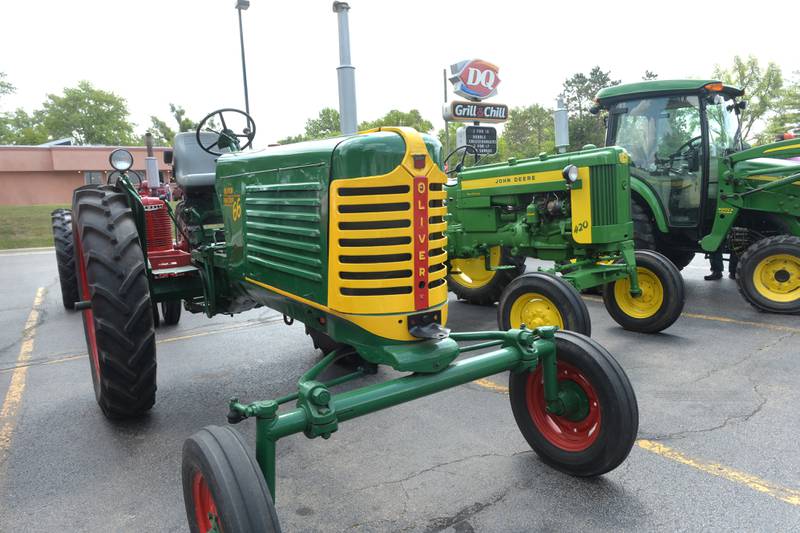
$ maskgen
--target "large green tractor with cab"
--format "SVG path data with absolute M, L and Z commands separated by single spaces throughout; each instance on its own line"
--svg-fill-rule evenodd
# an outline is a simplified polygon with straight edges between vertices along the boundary
M 452 177 L 447 187 L 448 207 L 447 251 L 451 266 L 448 279 L 450 289 L 461 299 L 477 304 L 491 305 L 498 301 L 498 323 L 500 328 L 552 324 L 589 335 L 591 326 L 587 307 L 579 292 L 594 288 L 601 289 L 607 311 L 623 328 L 644 333 L 656 333 L 670 326 L 681 314 L 684 303 L 684 285 L 679 270 L 666 258 L 652 250 L 634 250 L 634 228 L 631 218 L 631 195 L 628 154 L 620 148 L 597 148 L 590 146 L 580 151 L 562 154 L 541 154 L 536 157 L 463 168 L 468 148 L 461 151 L 461 160 L 451 170 Z M 554 266 L 525 274 L 525 260 L 529 257 L 554 262 Z
M 606 145 L 623 147 L 631 157 L 632 214 L 637 249 L 657 250 L 668 257 L 680 268 L 685 267 L 696 253 L 731 252 L 739 257 L 737 283 L 742 296 L 757 309 L 777 313 L 800 313 L 800 141 L 793 139 L 748 148 L 741 137 L 740 114 L 747 103 L 742 100 L 743 91 L 715 80 L 657 80 L 607 87 L 597 94 L 595 111 L 608 111 Z
M 192 532 L 262 532 L 281 531 L 274 507 L 277 440 L 295 433 L 330 439 L 345 421 L 498 373 L 509 371 L 509 397 L 514 418 L 530 446 L 550 466 L 576 476 L 598 476 L 613 469 L 627 457 L 635 440 L 639 421 L 635 395 L 625 373 L 609 353 L 589 337 L 546 324 L 485 332 L 453 333 L 446 327 L 448 292 L 446 283 L 448 246 L 447 195 L 439 141 L 408 128 L 381 128 L 354 135 L 258 150 L 244 150 L 253 140 L 256 125 L 245 112 L 227 109 L 209 114 L 194 132 L 177 134 L 172 155 L 175 176 L 184 198 L 175 208 L 158 195 L 145 195 L 130 176 L 131 154 L 115 150 L 110 161 L 120 174 L 108 185 L 89 185 L 75 190 L 71 221 L 79 299 L 74 305 L 82 314 L 96 398 L 105 416 L 117 419 L 141 416 L 155 405 L 156 355 L 153 303 L 182 300 L 186 311 L 208 315 L 234 314 L 265 305 L 284 315 L 285 323 L 300 322 L 325 355 L 298 379 L 296 392 L 271 400 L 229 401 L 227 419 L 233 425 L 251 417 L 256 423 L 255 454 L 232 427 L 207 426 L 186 440 L 183 450 L 182 481 L 188 521 Z M 382 365 L 401 374 L 338 392 L 335 387 L 374 372 Z M 356 363 L 349 373 L 325 376 L 331 364 L 344 360 Z

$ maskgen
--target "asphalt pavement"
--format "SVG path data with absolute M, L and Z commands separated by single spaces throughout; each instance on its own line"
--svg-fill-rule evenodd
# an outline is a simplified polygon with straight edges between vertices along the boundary
M 740 298 L 734 281 L 705 282 L 706 265 L 700 256 L 683 271 L 688 295 L 684 316 L 660 335 L 625 332 L 610 319 L 598 297 L 587 296 L 595 338 L 613 353 L 630 377 L 638 397 L 640 416 L 639 439 L 626 463 L 596 480 L 574 479 L 542 465 L 516 428 L 506 392 L 507 376 L 499 375 L 342 424 L 329 441 L 291 436 L 278 442 L 277 509 L 284 531 L 800 531 L 800 386 L 800 319 L 757 312 Z M 249 401 L 293 392 L 297 377 L 319 358 L 299 323 L 288 328 L 270 309 L 211 319 L 185 313 L 177 326 L 158 328 L 158 399 L 150 415 L 131 423 L 113 423 L 103 418 L 94 398 L 80 315 L 63 309 L 52 251 L 0 253 L 0 402 L 0 532 L 76 531 L 187 531 L 180 481 L 180 456 L 183 439 L 207 424 L 223 425 L 230 395 Z M 495 310 L 451 301 L 449 326 L 458 331 L 495 329 Z M 255 424 L 247 420 L 236 427 L 253 443 Z M 395 373 L 383 369 L 367 381 L 377 382 Z M 43 288 L 39 312 L 31 314 L 38 289 Z

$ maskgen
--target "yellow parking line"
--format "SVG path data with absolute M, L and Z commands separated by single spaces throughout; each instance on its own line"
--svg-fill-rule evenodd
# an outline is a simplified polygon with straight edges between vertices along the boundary
M 752 489 L 793 505 L 800 506 L 800 490 L 784 487 L 750 474 L 727 467 L 718 463 L 700 461 L 692 458 L 667 446 L 651 440 L 641 439 L 636 441 L 636 446 L 665 458 L 727 480 L 744 485 Z M 488 390 L 501 393 L 508 394 L 508 387 L 497 384 L 487 379 L 480 379 L 472 382 Z
M 27 366 L 21 365 L 14 369 L 9 387 L 0 411 L 0 421 L 2 425 L 0 429 L 0 464 L 4 463 L 10 446 L 12 434 L 15 426 L 17 412 L 21 402 L 26 383 Z M 37 291 L 34 299 L 33 306 L 24 327 L 21 347 L 17 360 L 18 364 L 23 364 L 29 360 L 33 350 L 35 333 L 45 290 L 41 286 Z
M 684 317 L 726 323 L 749 326 L 776 331 L 795 333 L 800 333 L 800 328 L 752 321 L 748 321 L 719 316 L 684 312 L 680 315 Z M 603 299 L 600 297 L 583 295 L 583 299 L 589 301 L 603 303 Z
M 746 486 L 756 491 L 793 505 L 800 506 L 800 490 L 788 488 L 746 473 L 728 467 L 717 463 L 700 461 L 687 456 L 669 447 L 650 440 L 640 439 L 635 442 L 641 448 L 671 460 L 699 470 Z

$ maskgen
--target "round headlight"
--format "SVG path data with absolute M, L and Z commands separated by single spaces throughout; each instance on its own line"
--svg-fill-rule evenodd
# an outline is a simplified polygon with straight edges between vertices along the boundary
M 132 167 L 133 161 L 133 157 L 131 153 L 124 149 L 116 149 L 110 155 L 109 160 L 110 164 L 115 170 L 122 171 L 127 171 Z
M 562 172 L 563 177 L 567 182 L 572 183 L 576 182 L 578 178 L 578 167 L 574 165 L 567 165 Z

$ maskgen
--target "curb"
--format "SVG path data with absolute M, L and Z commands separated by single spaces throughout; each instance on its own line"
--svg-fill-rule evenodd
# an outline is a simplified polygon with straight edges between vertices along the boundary
M 33 253 L 40 252 L 54 251 L 54 247 L 44 247 L 22 248 L 17 248 L 0 250 L 0 256 L 4 255 L 15 254 Z

